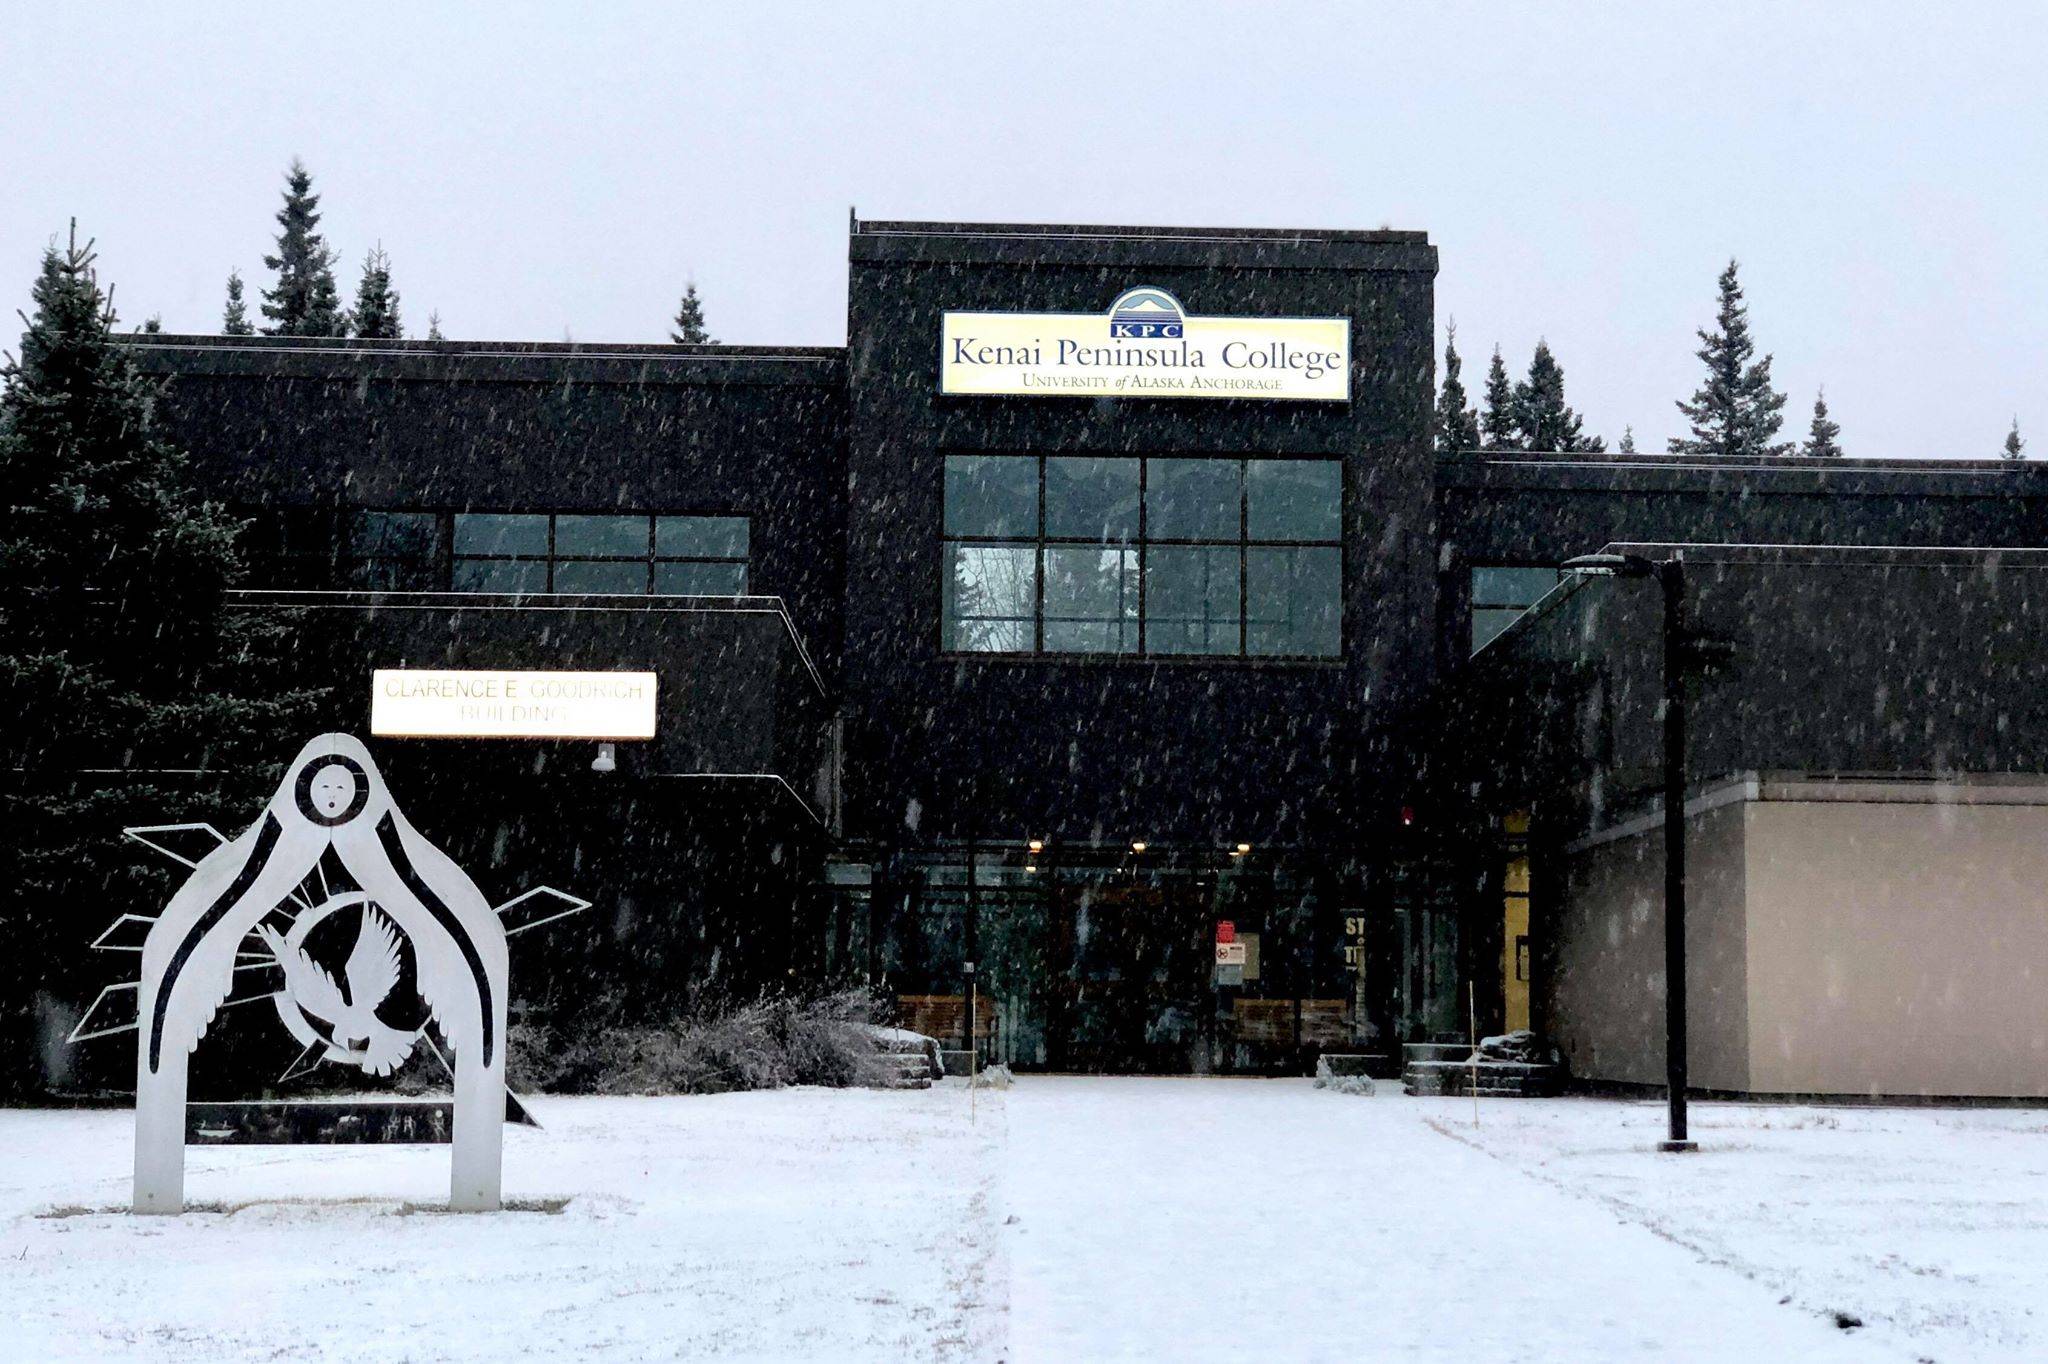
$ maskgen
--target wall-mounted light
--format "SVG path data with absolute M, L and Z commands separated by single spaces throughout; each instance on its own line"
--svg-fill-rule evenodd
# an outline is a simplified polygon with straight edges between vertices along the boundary
M 608 773 L 616 770 L 616 758 L 615 745 L 610 742 L 601 742 L 598 747 L 598 751 L 590 766 L 593 772 Z
M 1035 854 L 1041 852 L 1044 846 L 1043 840 L 1039 839 L 1030 839 L 1027 845 L 1029 851 Z
M 1247 855 L 1251 850 L 1251 844 L 1242 842 L 1236 845 L 1235 854 L 1239 856 Z
M 1142 841 L 1134 841 L 1131 846 L 1132 852 L 1141 854 L 1147 850 L 1146 842 Z

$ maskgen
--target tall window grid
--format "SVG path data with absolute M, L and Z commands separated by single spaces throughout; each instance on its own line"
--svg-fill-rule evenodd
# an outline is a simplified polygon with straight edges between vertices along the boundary
M 1168 456 L 954 455 L 946 459 L 943 532 L 942 646 L 950 652 L 1042 655 L 1123 654 L 1324 659 L 1341 654 L 1341 461 Z

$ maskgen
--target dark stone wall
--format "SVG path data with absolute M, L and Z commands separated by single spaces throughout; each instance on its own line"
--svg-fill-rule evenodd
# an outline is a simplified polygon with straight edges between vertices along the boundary
M 244 593 L 237 597 L 243 608 L 276 613 L 289 621 L 299 640 L 285 684 L 295 688 L 334 687 L 333 724 L 367 736 L 372 672 L 379 668 L 450 669 L 533 668 L 657 672 L 655 738 L 618 744 L 620 770 L 650 775 L 777 774 L 822 816 L 830 781 L 828 738 L 832 704 L 820 678 L 801 655 L 788 618 L 773 609 L 727 604 L 684 606 L 669 598 L 548 597 L 545 602 L 495 595 Z M 474 740 L 376 740 L 378 747 L 560 749 L 586 767 L 593 747 L 590 741 Z
M 853 235 L 849 324 L 847 670 L 851 716 L 849 802 L 874 838 L 1050 836 L 1073 839 L 1296 840 L 1340 820 L 1371 756 L 1369 734 L 1429 681 L 1434 604 L 1434 507 L 1428 446 L 1435 253 L 1418 234 L 1184 233 L 862 224 Z M 946 454 L 1007 453 L 1326 455 L 1345 461 L 1343 659 L 1311 664 L 1135 659 L 961 660 L 940 655 L 942 480 Z M 942 397 L 936 392 L 941 313 L 950 310 L 1105 312 L 1120 291 L 1143 283 L 1169 289 L 1193 315 L 1350 316 L 1352 324 L 1352 401 L 1342 404 L 1238 400 Z
M 138 338 L 133 345 L 147 367 L 168 380 L 161 408 L 171 434 L 192 454 L 198 479 L 207 493 L 245 509 L 320 507 L 743 514 L 752 518 L 750 592 L 782 597 L 822 669 L 836 662 L 842 592 L 845 513 L 842 364 L 837 351 L 664 347 L 495 346 L 463 343 L 381 343 L 374 349 L 346 343 L 174 337 Z
M 1438 461 L 1442 651 L 1446 664 L 1463 659 L 1470 642 L 1469 569 L 1473 564 L 1551 564 L 1623 540 L 1707 544 L 2012 547 L 2048 546 L 2048 466 L 2022 462 L 1781 460 L 1736 462 L 1617 456 L 1603 457 L 1471 454 Z
M 2048 551 L 1928 552 L 1789 550 L 1775 552 L 1697 551 L 1687 557 L 1687 624 L 1729 648 L 1730 662 L 1691 687 L 1687 772 L 1694 783 L 1742 771 L 1922 775 L 2041 772 L 2048 718 Z M 1471 706 L 1511 697 L 1518 681 L 1528 789 L 1557 791 L 1590 782 L 1588 821 L 1596 824 L 1654 791 L 1660 781 L 1661 601 L 1654 583 L 1596 578 L 1489 647 L 1471 673 Z

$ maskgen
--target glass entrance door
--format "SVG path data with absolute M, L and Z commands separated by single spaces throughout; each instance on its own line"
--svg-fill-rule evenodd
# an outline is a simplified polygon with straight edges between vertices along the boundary
M 1357 1049 L 1360 1021 L 1356 962 L 1348 959 L 1344 911 L 1288 853 L 1264 856 L 1228 849 L 983 846 L 976 854 L 970 887 L 966 857 L 937 850 L 899 866 L 901 910 L 877 917 L 886 986 L 905 1002 L 959 996 L 970 943 L 976 945 L 978 983 L 994 1011 L 989 1057 L 1026 1069 L 1096 1073 L 1306 1073 L 1319 1049 Z M 1226 983 L 1217 980 L 1215 943 L 1224 922 L 1244 949 L 1242 974 Z

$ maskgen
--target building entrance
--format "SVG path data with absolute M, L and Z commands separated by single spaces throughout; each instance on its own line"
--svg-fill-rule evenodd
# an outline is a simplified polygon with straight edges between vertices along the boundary
M 965 1045 L 966 963 L 974 962 L 984 1057 L 1023 1069 L 1109 1073 L 1301 1073 L 1321 1050 L 1355 1050 L 1362 1034 L 1361 963 L 1340 902 L 1306 860 L 1292 853 L 1262 855 L 1255 849 L 1033 848 L 1028 844 L 899 856 L 873 887 L 873 978 L 896 999 L 905 1025 L 947 1028 L 949 1045 Z M 1220 927 L 1241 947 L 1242 966 L 1219 976 L 1216 946 Z

